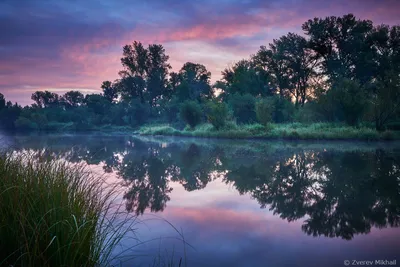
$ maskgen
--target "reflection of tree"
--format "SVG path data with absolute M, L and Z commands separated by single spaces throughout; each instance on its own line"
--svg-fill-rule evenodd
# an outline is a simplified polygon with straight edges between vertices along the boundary
M 400 225 L 400 164 L 399 150 L 389 152 L 382 150 L 364 152 L 356 151 L 333 151 L 293 149 L 272 152 L 268 151 L 253 150 L 248 147 L 234 149 L 229 146 L 217 145 L 201 145 L 184 143 L 171 143 L 167 145 L 154 142 L 146 142 L 130 137 L 102 137 L 80 136 L 76 138 L 65 138 L 54 140 L 50 137 L 29 139 L 24 140 L 19 148 L 37 153 L 38 158 L 53 158 L 57 155 L 71 162 L 85 162 L 89 164 L 101 164 L 105 172 L 115 172 L 123 181 L 126 191 L 124 196 L 127 210 L 140 215 L 148 209 L 155 212 L 164 210 L 172 192 L 171 182 L 178 182 L 188 191 L 204 189 L 207 184 L 219 175 L 223 175 L 223 181 L 232 185 L 242 194 L 248 194 L 258 202 L 263 209 L 267 207 L 282 218 L 291 221 L 305 218 L 301 229 L 306 233 L 315 236 L 339 237 L 350 240 L 355 234 L 369 233 L 372 227 L 396 227 Z
M 316 236 L 320 235 L 350 239 L 356 234 L 369 232 L 372 227 L 399 226 L 400 216 L 400 210 L 399 159 L 385 155 L 384 151 L 379 150 L 374 153 L 348 152 L 337 153 L 321 152 L 302 152 L 275 163 L 265 161 L 263 173 L 255 171 L 255 165 L 247 167 L 249 180 L 249 184 L 243 184 L 244 179 L 242 175 L 233 176 L 228 174 L 228 182 L 233 182 L 240 192 L 249 192 L 260 204 L 262 208 L 267 206 L 282 218 L 292 221 L 307 216 L 301 229 L 308 234 Z M 240 166 L 234 171 L 243 171 L 244 167 Z M 261 175 L 264 175 L 264 183 L 260 182 Z M 234 179 L 239 176 L 238 184 Z
M 172 177 L 173 181 L 177 181 L 181 183 L 184 188 L 188 191 L 198 190 L 205 188 L 208 183 L 211 179 L 212 163 L 215 158 L 210 157 L 210 155 L 203 153 L 197 145 L 191 144 L 188 148 L 183 150 L 178 153 L 176 160 L 177 160 L 176 165 L 178 166 L 176 176 Z
M 162 160 L 153 155 L 147 158 L 135 159 L 137 158 L 132 158 L 132 154 L 128 154 L 124 158 L 121 165 L 119 167 L 119 174 L 125 181 L 124 185 L 129 188 L 127 192 L 124 196 L 127 202 L 126 207 L 128 211 L 133 211 L 137 214 L 142 214 L 149 207 L 151 211 L 163 211 L 167 203 L 170 199 L 168 195 L 172 190 L 172 188 L 168 186 L 168 165 Z

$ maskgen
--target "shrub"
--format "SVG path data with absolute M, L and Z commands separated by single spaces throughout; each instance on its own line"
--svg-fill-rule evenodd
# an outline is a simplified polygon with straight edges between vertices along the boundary
M 342 121 L 343 120 L 349 125 L 353 126 L 358 124 L 362 117 L 363 117 L 367 107 L 366 102 L 366 96 L 363 88 L 357 81 L 341 78 L 336 81 L 333 85 L 331 89 L 324 94 L 320 96 L 319 104 L 321 109 L 325 114 L 326 118 L 330 121 L 338 120 Z
M 186 101 L 181 105 L 180 110 L 180 115 L 181 119 L 187 123 L 192 128 L 193 128 L 201 122 L 202 116 L 202 109 L 200 105 L 195 101 Z
M 252 95 L 248 94 L 241 95 L 239 94 L 235 94 L 229 99 L 229 104 L 233 112 L 234 117 L 236 118 L 238 123 L 242 124 L 246 124 L 251 123 L 256 121 L 255 104 L 255 99 Z
M 267 126 L 272 120 L 272 114 L 274 110 L 274 105 L 273 101 L 270 100 L 272 99 L 260 99 L 256 104 L 255 108 L 257 119 L 262 125 Z
M 268 98 L 271 102 L 273 107 L 274 107 L 272 114 L 272 120 L 276 123 L 280 123 L 291 122 L 293 119 L 295 108 L 294 104 L 285 98 L 280 97 L 277 95 L 272 97 Z
M 211 101 L 207 103 L 207 117 L 209 122 L 218 130 L 224 126 L 226 122 L 228 114 L 228 109 L 226 104 L 222 102 L 217 102 Z

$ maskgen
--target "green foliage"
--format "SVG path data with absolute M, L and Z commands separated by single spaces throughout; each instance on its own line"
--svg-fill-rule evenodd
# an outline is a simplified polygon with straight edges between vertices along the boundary
M 326 95 L 321 97 L 322 105 L 326 104 L 326 107 L 330 109 L 331 114 L 338 120 L 343 120 L 350 125 L 357 125 L 361 119 L 364 113 L 366 106 L 366 97 L 365 92 L 358 82 L 347 79 L 339 79 L 330 90 L 327 91 Z
M 228 108 L 226 104 L 221 102 L 211 101 L 210 100 L 207 104 L 207 117 L 209 122 L 218 130 L 225 126 L 226 121 L 228 116 Z
M 275 123 L 281 123 L 292 122 L 295 111 L 295 107 L 294 104 L 285 98 L 276 95 L 272 97 L 270 97 L 270 100 L 271 104 L 274 108 L 272 114 L 272 118 Z
M 259 68 L 255 65 L 253 61 L 245 60 L 241 60 L 235 64 L 232 68 L 225 69 L 222 73 L 223 79 L 224 80 L 223 87 L 224 95 L 243 94 L 250 94 L 254 96 L 258 96 L 259 95 L 264 96 L 271 95 L 273 90 L 268 85 L 269 80 L 269 76 Z
M 85 100 L 84 96 L 81 92 L 77 91 L 71 91 L 67 92 L 63 95 L 62 100 L 64 104 L 67 108 L 70 107 L 77 107 L 83 104 L 84 100 Z
M 127 111 L 128 124 L 132 126 L 134 126 L 143 125 L 148 119 L 150 115 L 150 111 L 149 106 L 142 103 L 141 103 L 139 99 L 135 99 L 130 102 L 128 106 Z
M 49 123 L 73 123 L 76 129 L 101 129 L 104 125 L 135 127 L 148 123 L 168 123 L 180 129 L 184 128 L 182 120 L 193 128 L 207 117 L 202 114 L 202 105 L 212 100 L 222 103 L 205 105 L 208 120 L 220 131 L 227 128 L 226 121 L 235 120 L 240 125 L 254 123 L 258 121 L 265 125 L 269 122 L 276 123 L 302 122 L 306 123 L 327 122 L 345 122 L 351 126 L 364 125 L 374 123 L 377 131 L 384 131 L 392 121 L 397 121 L 400 117 L 400 26 L 373 25 L 371 21 L 356 19 L 354 15 L 350 14 L 339 17 L 313 18 L 302 25 L 305 35 L 290 33 L 273 40 L 269 45 L 260 47 L 258 51 L 248 59 L 239 61 L 222 72 L 222 79 L 210 86 L 211 74 L 204 65 L 187 61 L 178 72 L 170 72 L 169 57 L 162 45 L 151 44 L 146 47 L 139 41 L 123 47 L 121 62 L 122 70 L 117 74 L 121 77 L 113 82 L 105 81 L 101 84 L 102 94 L 91 94 L 84 97 L 82 93 L 75 91 L 68 92 L 61 97 L 48 91 L 39 91 L 32 94 L 33 105 L 24 111 L 21 116 L 36 124 L 38 129 L 53 129 Z M 5 101 L 4 96 L 0 94 L 0 127 L 13 129 L 21 111 L 21 107 Z M 36 129 L 26 119 L 20 119 L 17 128 Z M 258 98 L 268 98 L 269 105 L 261 101 L 256 105 Z M 283 131 L 284 135 L 297 135 L 288 131 Z M 226 113 L 226 103 L 229 108 Z
M 376 125 L 376 129 L 380 131 L 384 130 L 385 125 L 391 120 L 395 119 L 399 115 L 400 109 L 400 77 L 398 73 L 397 75 L 393 72 L 389 72 L 380 80 L 376 81 L 374 85 L 375 92 L 374 97 L 369 99 L 373 109 L 374 116 L 374 120 Z
M 16 102 L 14 105 L 9 101 L 8 101 L 3 109 L 0 110 L 0 128 L 7 129 L 15 129 L 15 122 L 18 118 L 22 111 L 22 108 Z
M 202 114 L 203 114 L 201 106 L 195 101 L 186 101 L 181 105 L 180 110 L 180 118 L 188 124 L 193 128 L 201 122 L 202 118 Z
M 270 123 L 272 122 L 272 115 L 275 108 L 274 103 L 272 100 L 273 99 L 261 99 L 257 101 L 255 109 L 256 111 L 257 120 L 263 125 L 266 126 Z
M 32 155 L 24 154 L 1 154 L 0 159 L 0 214 L 0 235 L 2 239 L 0 243 L 0 266 L 105 266 L 112 260 L 111 253 L 128 230 L 116 220 L 116 215 L 110 214 L 113 189 L 105 188 L 102 180 L 96 180 L 89 172 L 79 165 L 74 167 L 64 162 L 42 158 L 36 158 Z
M 256 121 L 255 106 L 255 99 L 252 95 L 248 94 L 243 95 L 237 94 L 235 94 L 230 97 L 229 101 L 229 105 L 233 112 L 233 115 L 236 119 L 239 124 L 251 123 Z
M 151 135 L 155 134 L 162 135 L 188 136 L 199 137 L 232 138 L 257 138 L 280 139 L 303 140 L 355 140 L 373 141 L 380 140 L 400 140 L 400 135 L 395 132 L 388 131 L 380 133 L 373 129 L 364 127 L 357 128 L 340 124 L 326 123 L 300 124 L 302 123 L 278 124 L 269 124 L 267 129 L 262 124 L 256 124 L 236 125 L 228 123 L 224 128 L 217 130 L 210 124 L 202 124 L 193 129 L 177 130 L 170 126 L 148 126 L 140 128 L 138 134 Z

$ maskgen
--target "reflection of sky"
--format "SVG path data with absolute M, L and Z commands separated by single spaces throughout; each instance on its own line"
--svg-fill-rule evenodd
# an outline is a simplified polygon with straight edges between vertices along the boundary
M 138 256 L 135 260 L 124 262 L 123 266 L 149 266 L 159 254 L 163 262 L 175 257 L 175 264 L 184 253 L 182 242 L 176 239 L 179 235 L 169 224 L 160 218 L 167 220 L 184 233 L 185 240 L 196 249 L 186 246 L 188 266 L 343 266 L 343 260 L 348 259 L 362 260 L 395 259 L 400 245 L 400 228 L 372 229 L 368 235 L 356 235 L 349 241 L 338 238 L 314 237 L 306 235 L 301 228 L 304 218 L 291 223 L 266 209 L 260 209 L 260 204 L 248 195 L 240 195 L 232 184 L 226 184 L 219 179 L 208 183 L 204 189 L 187 192 L 179 182 L 168 182 L 173 189 L 164 211 L 151 215 L 140 216 L 141 224 L 134 224 L 137 229 L 136 234 L 141 241 L 154 240 L 138 246 L 136 241 L 128 238 L 123 241 L 124 247 L 133 247 L 126 257 Z M 17 147 L 22 147 L 29 150 L 41 149 L 48 146 L 59 149 L 64 148 L 68 151 L 74 146 L 90 149 L 92 154 L 106 144 L 117 151 L 127 150 L 125 139 L 117 137 L 91 138 L 80 136 L 45 138 L 33 137 L 16 138 Z M 378 143 L 373 145 L 364 143 L 351 146 L 344 142 L 322 143 L 329 149 L 352 149 L 361 148 L 366 151 L 399 147 L 400 143 Z M 145 144 L 132 142 L 136 145 L 130 150 L 137 158 L 146 155 L 147 148 Z M 306 142 L 280 151 L 311 150 L 311 146 L 319 147 L 316 143 Z M 90 168 L 99 175 L 104 175 L 103 164 L 101 157 Z M 248 166 L 255 163 L 256 159 L 244 156 L 235 157 L 236 161 Z M 115 173 L 106 174 L 108 183 L 123 182 Z M 228 141 L 218 140 L 218 144 L 226 143 L 228 148 L 245 141 Z M 260 147 L 267 142 L 247 142 L 246 146 Z M 196 141 L 214 145 L 213 141 L 200 139 Z M 179 148 L 174 155 L 181 155 Z M 189 139 L 173 139 L 182 142 Z M 288 147 L 290 141 L 283 144 Z M 171 142 L 169 148 L 175 144 Z M 118 200 L 122 201 L 122 194 Z
M 215 181 L 208 184 L 205 189 L 191 192 L 185 191 L 181 185 L 172 183 L 173 190 L 171 194 L 171 199 L 164 212 L 156 215 L 167 220 L 184 233 L 185 240 L 194 247 L 195 251 L 186 245 L 188 266 L 343 266 L 343 260 L 348 259 L 364 260 L 387 259 L 395 259 L 398 252 L 400 229 L 396 228 L 382 229 L 373 229 L 369 235 L 357 235 L 350 241 L 337 238 L 314 237 L 306 235 L 301 229 L 302 220 L 289 223 L 275 215 L 267 209 L 260 209 L 258 204 L 247 195 L 240 196 L 238 192 L 219 181 Z M 154 260 L 154 255 L 160 254 L 164 257 L 170 258 L 174 249 L 176 259 L 183 255 L 183 246 L 182 242 L 167 237 L 180 237 L 168 223 L 151 215 L 145 215 L 143 224 L 139 226 L 138 233 L 140 240 L 150 240 L 156 237 L 156 241 L 135 247 L 133 255 L 145 255 L 125 264 L 149 263 Z M 160 241 L 159 237 L 166 237 Z

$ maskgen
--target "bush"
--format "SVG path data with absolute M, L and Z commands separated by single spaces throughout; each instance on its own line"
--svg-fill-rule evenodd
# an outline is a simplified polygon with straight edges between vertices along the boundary
M 280 123 L 291 122 L 293 119 L 294 113 L 296 109 L 295 108 L 294 104 L 285 98 L 280 97 L 277 95 L 269 98 L 274 108 L 272 114 L 272 120 L 276 123 Z
M 181 105 L 180 110 L 180 115 L 181 119 L 187 123 L 192 128 L 193 128 L 201 122 L 202 116 L 202 109 L 200 105 L 195 101 L 186 101 Z
M 328 121 L 333 121 L 337 120 L 342 121 L 344 120 L 347 124 L 353 126 L 358 124 L 363 116 L 365 111 L 367 107 L 366 102 L 366 96 L 364 90 L 357 81 L 341 78 L 336 81 L 333 85 L 331 89 L 326 92 L 326 94 L 321 95 L 319 101 L 320 108 L 325 115 Z
M 225 126 L 228 114 L 228 109 L 226 104 L 221 102 L 217 102 L 211 101 L 207 103 L 207 117 L 209 122 L 218 130 Z
M 129 104 L 128 113 L 127 115 L 129 119 L 129 123 L 131 126 L 135 126 L 142 125 L 147 121 L 150 115 L 150 109 L 148 105 L 143 103 L 138 99 L 133 99 Z
M 272 114 L 275 108 L 274 105 L 273 101 L 270 100 L 272 99 L 260 99 L 256 104 L 255 108 L 257 119 L 262 125 L 267 126 L 272 120 Z
M 239 94 L 235 94 L 229 99 L 229 104 L 233 112 L 233 114 L 239 124 L 245 124 L 252 123 L 256 121 L 255 105 L 255 99 L 252 95 L 248 94 L 241 95 Z
M 294 121 L 304 123 L 315 123 L 319 121 L 323 121 L 323 118 L 318 111 L 316 107 L 318 105 L 314 102 L 306 102 L 303 107 L 299 107 L 295 112 L 293 118 Z

